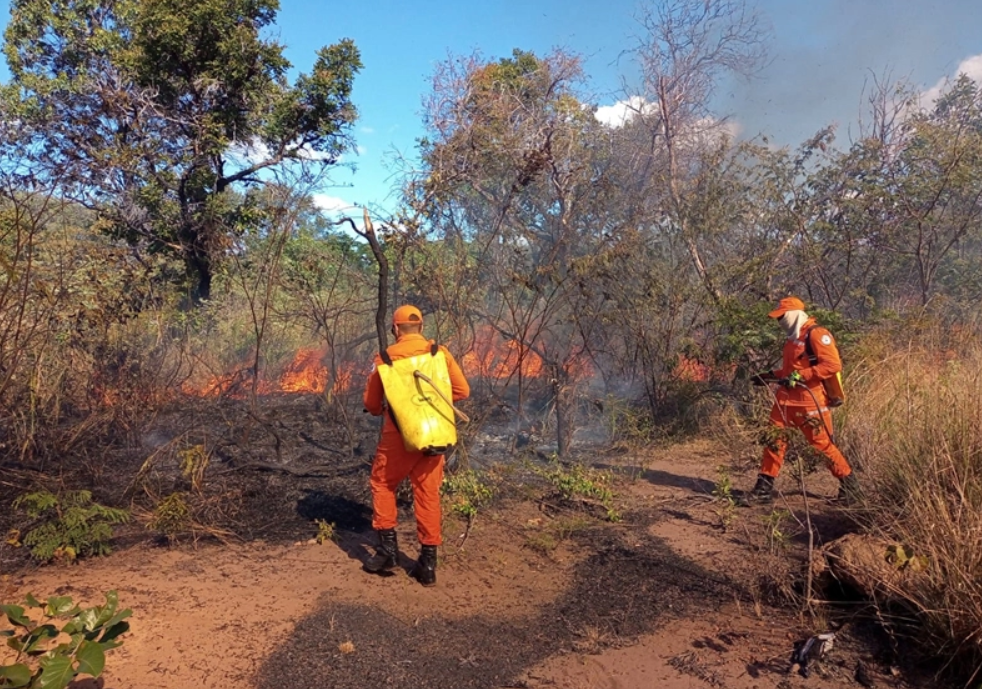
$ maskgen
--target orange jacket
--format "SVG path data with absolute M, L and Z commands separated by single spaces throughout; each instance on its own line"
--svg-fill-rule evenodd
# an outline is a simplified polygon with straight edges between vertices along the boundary
M 836 375 L 842 368 L 841 360 L 834 339 L 829 331 L 821 326 L 817 326 L 814 318 L 810 318 L 803 324 L 799 336 L 803 338 L 807 334 L 811 342 L 813 352 L 817 360 L 813 366 L 807 354 L 804 339 L 789 339 L 784 343 L 782 366 L 771 373 L 775 378 L 786 378 L 796 371 L 802 376 L 804 383 L 814 396 L 815 400 L 800 384 L 794 388 L 780 387 L 776 392 L 777 403 L 814 407 L 816 399 L 820 406 L 825 406 L 827 399 L 821 381 Z
M 383 364 L 381 357 L 376 353 L 372 370 L 367 381 L 363 399 L 365 409 L 374 416 L 382 415 L 385 409 L 384 389 L 376 367 Z M 396 360 L 429 352 L 433 342 L 420 334 L 413 333 L 401 335 L 396 342 L 385 350 L 392 360 Z M 469 384 L 459 366 L 445 346 L 439 345 L 446 357 L 452 388 L 452 398 L 454 402 L 467 398 L 470 392 Z M 383 425 L 383 432 L 399 432 L 387 413 Z

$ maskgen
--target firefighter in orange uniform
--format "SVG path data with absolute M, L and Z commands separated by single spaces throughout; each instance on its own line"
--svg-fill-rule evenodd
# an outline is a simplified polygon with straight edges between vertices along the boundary
M 421 546 L 420 556 L 410 574 L 426 587 L 436 584 L 437 547 L 442 544 L 440 491 L 444 472 L 444 455 L 407 451 L 401 433 L 387 407 L 383 385 L 378 369 L 383 363 L 382 357 L 377 355 L 363 397 L 365 409 L 375 416 L 384 415 L 382 434 L 375 454 L 370 481 L 373 500 L 373 525 L 379 536 L 378 552 L 363 565 L 367 571 L 375 573 L 387 572 L 395 568 L 398 552 L 396 533 L 397 517 L 396 490 L 401 481 L 408 476 L 412 487 L 418 539 Z M 423 322 L 420 310 L 413 305 L 404 305 L 394 311 L 392 332 L 397 341 L 386 349 L 389 359 L 396 360 L 438 350 L 433 343 L 422 335 Z M 445 356 L 454 403 L 469 396 L 470 387 L 458 364 L 443 346 L 438 347 Z
M 859 483 L 848 462 L 829 436 L 833 433 L 830 404 L 842 403 L 825 389 L 842 391 L 833 384 L 842 368 L 839 354 L 832 335 L 805 312 L 805 305 L 799 298 L 791 296 L 781 299 L 776 309 L 769 313 L 769 317 L 777 319 L 787 334 L 781 368 L 754 377 L 754 384 L 779 384 L 769 419 L 779 429 L 791 427 L 800 429 L 812 447 L 824 455 L 832 473 L 840 482 L 838 500 L 850 505 L 861 498 Z M 747 496 L 747 503 L 770 503 L 773 499 L 774 481 L 783 465 L 787 444 L 785 438 L 779 437 L 765 448 L 756 485 Z

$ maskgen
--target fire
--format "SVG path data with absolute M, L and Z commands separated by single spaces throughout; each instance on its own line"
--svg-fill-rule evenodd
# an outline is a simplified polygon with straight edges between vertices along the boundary
M 256 383 L 256 394 L 263 395 L 279 393 L 296 394 L 323 394 L 328 388 L 331 378 L 329 369 L 324 362 L 329 351 L 326 347 L 314 348 L 301 348 L 276 380 L 261 378 Z M 202 383 L 186 382 L 180 387 L 185 394 L 198 397 L 225 397 L 244 398 L 252 391 L 253 375 L 249 367 L 240 367 L 232 371 L 212 377 Z M 331 389 L 335 395 L 349 390 L 352 384 L 354 369 L 353 364 L 342 364 L 337 367 Z
M 292 362 L 280 378 L 279 383 L 280 390 L 284 392 L 323 393 L 326 389 L 328 377 L 328 370 L 321 362 L 324 350 L 308 349 L 300 349 Z
M 524 378 L 537 378 L 546 374 L 544 362 L 540 356 L 517 340 L 506 340 L 493 328 L 487 326 L 477 331 L 472 349 L 461 357 L 461 365 L 467 375 L 496 379 L 505 379 L 515 375 L 520 371 Z M 570 376 L 575 379 L 587 378 L 593 375 L 593 368 L 586 356 L 573 354 L 566 362 L 566 367 Z
M 737 367 L 733 364 L 718 364 L 708 363 L 680 354 L 671 375 L 678 381 L 700 383 L 731 380 Z
M 506 340 L 496 331 L 490 327 L 484 327 L 476 335 L 473 348 L 461 357 L 461 363 L 466 375 L 498 379 L 508 378 L 520 372 L 525 378 L 538 377 L 542 373 L 543 363 L 540 357 L 534 352 L 525 347 L 517 340 Z

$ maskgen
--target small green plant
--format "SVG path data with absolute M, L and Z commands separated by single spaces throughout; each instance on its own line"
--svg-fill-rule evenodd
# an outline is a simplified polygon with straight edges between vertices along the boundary
M 104 605 L 81 609 L 69 596 L 52 597 L 42 604 L 30 593 L 25 599 L 23 605 L 0 605 L 0 610 L 5 616 L 10 629 L 0 630 L 0 637 L 6 637 L 6 646 L 14 651 L 12 662 L 0 661 L 0 689 L 64 689 L 80 674 L 98 678 L 103 672 L 107 651 L 122 644 L 119 638 L 129 630 L 129 623 L 125 621 L 132 613 L 130 609 L 118 610 L 118 597 L 116 591 L 108 591 Z
M 525 546 L 534 551 L 542 555 L 549 555 L 558 547 L 559 542 L 553 534 L 548 532 L 536 532 L 525 535 Z
M 904 545 L 894 544 L 887 547 L 885 560 L 898 570 L 910 569 L 912 571 L 921 572 L 927 570 L 929 563 L 928 557 L 922 554 L 916 554 L 912 547 Z
M 721 528 L 726 531 L 735 519 L 736 513 L 737 502 L 733 494 L 733 488 L 731 479 L 728 470 L 725 466 L 721 465 L 717 467 L 717 480 L 713 489 L 712 494 L 716 502 L 716 507 L 714 511 L 720 521 Z
M 448 498 L 450 511 L 469 521 L 475 517 L 479 509 L 491 501 L 495 493 L 494 487 L 482 479 L 478 473 L 472 470 L 468 470 L 445 476 L 441 489 L 442 494 Z
M 71 561 L 80 556 L 105 555 L 112 551 L 109 545 L 113 533 L 112 525 L 129 521 L 130 515 L 127 510 L 107 507 L 94 502 L 88 490 L 66 492 L 59 495 L 44 491 L 22 495 L 13 502 L 13 508 L 23 508 L 31 519 L 41 520 L 40 524 L 26 532 L 22 542 L 29 547 L 33 556 L 44 563 L 58 558 Z
M 316 519 L 315 523 L 317 527 L 317 533 L 315 537 L 317 544 L 322 545 L 326 542 L 337 542 L 338 538 L 335 523 L 329 523 L 322 519 Z
M 178 456 L 180 464 L 180 469 L 184 478 L 190 482 L 192 489 L 196 492 L 200 492 L 204 482 L 204 473 L 209 463 L 209 456 L 203 444 L 197 444 L 178 452 Z
M 766 536 L 769 553 L 776 554 L 777 552 L 786 550 L 790 543 L 790 535 L 787 530 L 785 525 L 791 517 L 791 512 L 781 509 L 777 509 L 762 517 L 766 530 Z
M 606 520 L 613 522 L 620 521 L 621 517 L 618 511 L 613 506 L 614 494 L 611 488 L 612 480 L 612 473 L 589 468 L 581 464 L 572 464 L 566 467 L 556 459 L 550 467 L 540 472 L 557 491 L 564 501 L 587 500 L 595 500 L 601 504 L 606 511 Z
M 567 518 L 563 518 L 547 522 L 544 526 L 541 519 L 530 520 L 526 526 L 525 539 L 525 546 L 534 551 L 544 555 L 548 555 L 558 548 L 560 544 L 577 534 L 588 530 L 596 525 L 596 520 L 592 517 L 579 515 Z
M 148 528 L 161 534 L 171 539 L 191 531 L 193 526 L 190 508 L 188 504 L 186 494 L 182 492 L 174 492 L 160 500 L 157 504 L 147 525 Z
M 631 445 L 643 445 L 649 443 L 654 439 L 657 429 L 650 412 L 648 408 L 636 405 L 612 395 L 608 395 L 604 399 L 594 401 L 595 406 L 601 411 L 604 423 L 607 428 L 609 438 L 615 442 L 621 442 Z

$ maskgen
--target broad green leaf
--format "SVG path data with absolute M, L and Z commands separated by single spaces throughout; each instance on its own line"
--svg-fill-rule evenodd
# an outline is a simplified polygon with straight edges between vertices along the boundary
M 102 636 L 99 640 L 100 643 L 106 643 L 114 640 L 129 630 L 130 626 L 128 622 L 118 622 L 110 626 L 107 626 Z M 113 646 L 119 645 L 120 642 L 116 642 Z
M 23 664 L 14 664 L 12 665 L 0 666 L 0 680 L 3 680 L 2 685 L 6 689 L 15 689 L 27 686 L 30 682 L 32 678 L 32 674 L 30 668 Z
M 23 651 L 26 653 L 31 653 L 36 651 L 41 643 L 49 639 L 55 638 L 59 633 L 56 627 L 50 624 L 46 624 L 38 627 L 31 631 L 24 640 L 24 646 Z M 46 652 L 47 649 L 43 649 L 42 652 Z
M 32 593 L 28 593 L 25 598 L 25 602 L 28 606 L 40 608 L 44 606 L 36 599 Z
M 23 652 L 24 644 L 23 640 L 18 637 L 13 636 L 8 638 L 6 642 L 7 646 L 18 652 L 18 653 Z
M 79 661 L 77 672 L 87 674 L 96 677 L 100 676 L 104 668 L 105 662 L 105 655 L 104 648 L 98 643 L 86 641 L 81 644 L 75 658 Z
M 31 689 L 64 689 L 73 679 L 75 674 L 71 658 L 64 656 L 45 656 L 40 659 L 39 664 L 42 669 L 40 675 Z
M 118 594 L 114 589 L 106 593 L 106 604 L 98 608 L 99 614 L 96 619 L 96 626 L 101 626 L 111 619 L 116 612 L 118 605 Z
M 64 689 L 75 677 L 75 671 L 72 667 L 72 659 L 66 656 L 59 656 L 44 656 L 38 663 L 41 667 L 41 676 L 36 679 L 31 689 Z
M 91 608 L 80 611 L 75 619 L 76 623 L 76 627 L 80 630 L 91 630 L 98 626 L 97 621 L 99 612 L 97 608 Z
M 132 609 L 126 609 L 119 612 L 110 619 L 101 626 L 108 628 L 112 627 L 132 615 Z
M 60 596 L 58 597 L 51 597 L 47 599 L 47 614 L 54 616 L 65 614 L 71 610 L 74 605 L 71 596 Z
M 12 636 L 14 635 L 14 631 L 12 630 L 0 630 L 0 637 L 7 637 Z
M 15 605 L 0 605 L 0 612 L 4 613 L 7 617 L 9 622 L 17 626 L 25 627 L 29 627 L 31 623 L 30 619 L 24 615 L 25 611 L 23 607 Z

